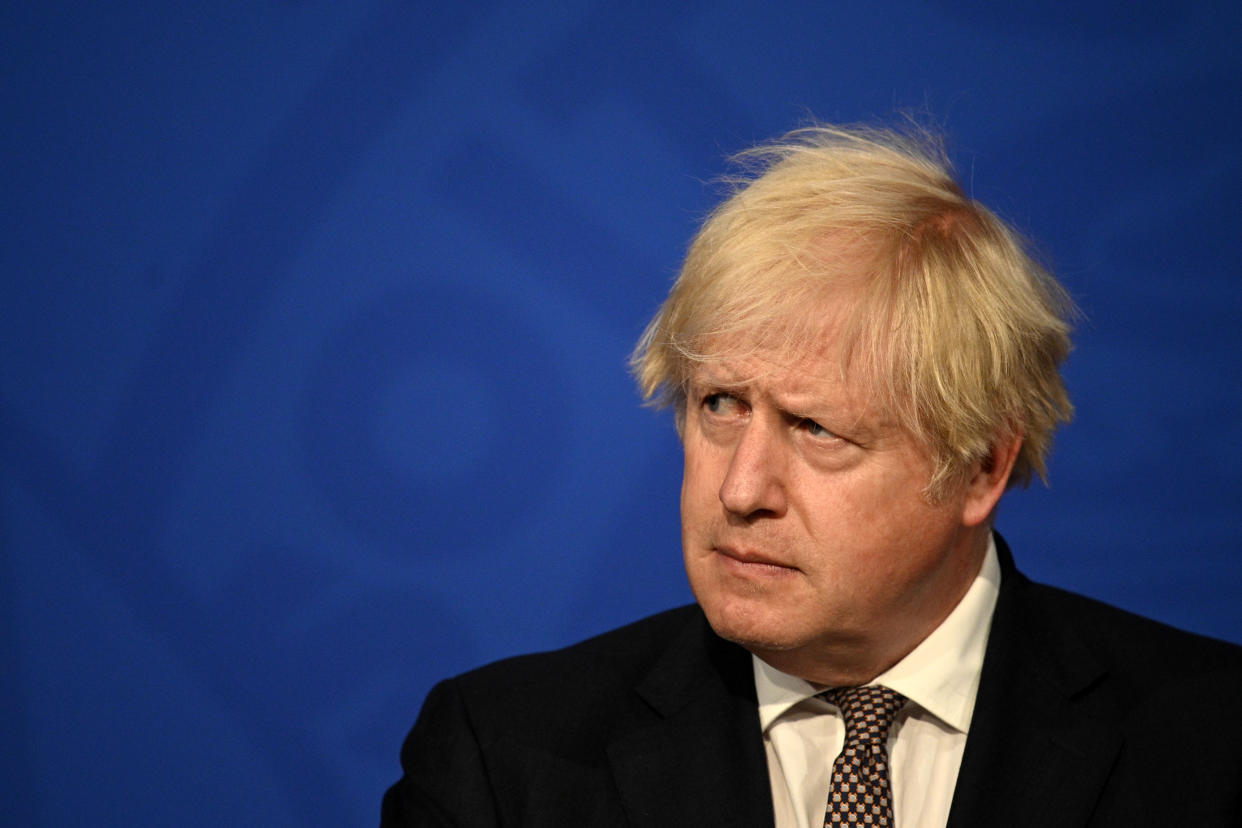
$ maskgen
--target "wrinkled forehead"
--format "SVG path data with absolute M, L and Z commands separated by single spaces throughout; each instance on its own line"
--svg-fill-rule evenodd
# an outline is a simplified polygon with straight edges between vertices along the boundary
M 687 358 L 686 370 L 698 373 L 708 370 L 714 375 L 733 377 L 736 382 L 746 382 L 754 376 L 778 373 L 799 374 L 823 380 L 847 381 L 859 373 L 856 359 L 858 332 L 857 303 L 851 299 L 829 295 L 807 295 L 774 313 L 778 308 L 766 308 L 768 312 L 730 320 L 730 324 L 706 325 L 707 330 L 690 340 L 684 354 Z
M 847 347 L 829 330 L 815 337 L 791 339 L 786 335 L 747 336 L 746 332 L 707 339 L 701 354 L 686 365 L 686 384 L 691 387 L 711 386 L 721 389 L 748 389 L 788 400 L 806 402 L 824 401 L 862 411 L 875 411 L 880 407 L 874 384 L 860 362 L 851 358 Z

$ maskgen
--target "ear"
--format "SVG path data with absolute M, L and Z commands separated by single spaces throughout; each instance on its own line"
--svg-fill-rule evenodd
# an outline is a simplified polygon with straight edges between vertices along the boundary
M 998 436 L 992 446 L 990 454 L 976 463 L 966 486 L 962 517 L 964 525 L 973 527 L 981 524 L 989 519 L 1004 492 L 1023 441 L 1024 434 L 1020 429 L 1011 434 Z

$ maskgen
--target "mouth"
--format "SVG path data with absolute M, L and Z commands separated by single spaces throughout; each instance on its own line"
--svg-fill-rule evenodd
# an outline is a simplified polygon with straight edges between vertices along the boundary
M 757 551 L 720 546 L 712 548 L 727 568 L 737 573 L 752 576 L 774 576 L 789 575 L 799 571 L 797 567 L 780 561 Z

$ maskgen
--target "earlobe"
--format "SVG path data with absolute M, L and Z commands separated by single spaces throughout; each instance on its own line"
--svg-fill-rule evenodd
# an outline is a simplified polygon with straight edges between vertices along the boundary
M 967 485 L 962 518 L 965 526 L 977 526 L 989 519 L 1006 488 L 1011 473 L 1023 442 L 1023 433 L 1019 431 L 1010 435 L 1000 436 L 994 441 L 991 452 L 978 462 Z

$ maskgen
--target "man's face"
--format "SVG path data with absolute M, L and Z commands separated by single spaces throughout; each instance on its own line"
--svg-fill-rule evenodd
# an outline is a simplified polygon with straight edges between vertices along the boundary
M 977 573 L 986 544 L 986 526 L 968 526 L 962 517 L 966 494 L 953 492 L 933 505 L 923 495 L 933 469 L 926 449 L 874 407 L 864 387 L 842 374 L 838 360 L 828 353 L 793 358 L 760 350 L 736 359 L 702 363 L 692 371 L 683 423 L 685 467 L 681 501 L 685 563 L 694 594 L 717 633 L 746 647 L 777 668 L 823 684 L 863 683 L 896 662 L 937 626 L 960 599 Z

